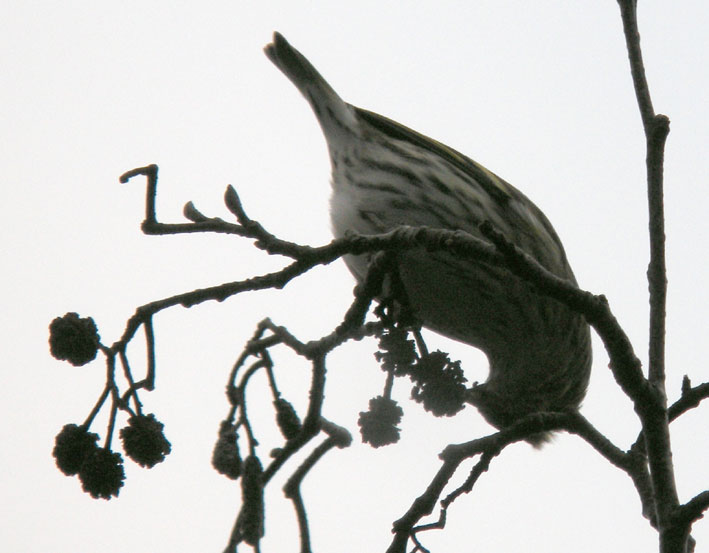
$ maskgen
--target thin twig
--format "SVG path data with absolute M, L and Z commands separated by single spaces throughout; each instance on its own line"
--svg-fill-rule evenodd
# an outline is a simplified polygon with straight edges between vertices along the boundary
M 393 524 L 394 537 L 386 553 L 404 553 L 407 543 L 420 519 L 430 514 L 444 489 L 462 462 L 466 459 L 479 455 L 483 456 L 476 466 L 477 468 L 469 479 L 471 487 L 488 467 L 491 460 L 510 444 L 523 440 L 538 432 L 564 430 L 578 435 L 584 439 L 613 464 L 632 476 L 638 467 L 630 456 L 615 446 L 578 413 L 537 413 L 526 417 L 506 428 L 488 436 L 460 444 L 448 445 L 440 455 L 443 463 L 423 494 L 415 499 L 406 513 Z M 443 504 L 444 510 L 459 494 L 455 490 Z M 439 517 L 439 521 L 430 527 L 440 527 L 444 518 Z
M 312 451 L 290 477 L 283 488 L 285 496 L 293 501 L 300 531 L 301 543 L 301 553 L 311 553 L 309 533 L 306 510 L 304 504 L 301 493 L 301 484 L 303 480 L 312 467 L 329 451 L 335 447 L 339 447 L 339 438 L 330 436 Z
M 623 27 L 630 64 L 630 67 L 637 101 L 644 126 L 648 129 L 650 126 L 654 117 L 654 111 L 645 74 L 644 66 L 640 44 L 640 37 L 637 22 L 637 0 L 618 0 L 621 12 Z
M 709 382 L 692 387 L 690 387 L 683 391 L 681 397 L 668 408 L 668 417 L 670 421 L 672 421 L 691 409 L 697 407 L 701 402 L 709 397 Z
M 647 171 L 650 249 L 650 260 L 647 273 L 650 296 L 649 347 L 649 381 L 665 395 L 665 330 L 667 283 L 666 278 L 663 181 L 664 145 L 669 132 L 669 120 L 664 116 L 655 116 L 647 137 L 647 156 L 646 161 Z
M 648 273 L 650 300 L 649 360 L 648 379 L 655 392 L 658 404 L 638 412 L 642 419 L 643 433 L 652 484 L 657 527 L 660 533 L 660 553 L 684 553 L 689 539 L 688 529 L 674 524 L 674 515 L 679 503 L 672 460 L 665 383 L 665 327 L 667 282 L 666 278 L 663 185 L 663 163 L 665 142 L 669 131 L 669 119 L 663 115 L 656 115 L 653 108 L 642 58 L 637 20 L 637 0 L 618 0 L 620 8 L 634 87 L 646 137 L 647 151 L 646 159 L 648 191 L 650 258 Z

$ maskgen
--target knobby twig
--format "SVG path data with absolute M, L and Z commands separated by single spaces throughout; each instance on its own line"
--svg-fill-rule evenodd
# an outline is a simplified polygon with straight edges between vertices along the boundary
M 667 281 L 666 277 L 663 188 L 664 147 L 669 131 L 669 119 L 664 115 L 656 114 L 653 108 L 643 62 L 637 20 L 637 0 L 618 0 L 629 58 L 632 78 L 645 133 L 647 151 L 646 160 L 648 191 L 650 254 L 648 273 L 650 300 L 649 362 L 648 381 L 653 387 L 659 403 L 654 405 L 642 415 L 644 437 L 652 484 L 657 527 L 660 533 L 660 553 L 684 553 L 689 539 L 689 524 L 678 524 L 676 514 L 679 508 L 679 501 L 675 480 L 671 449 L 665 385 L 665 328 Z
M 208 218 L 200 214 L 198 222 L 186 224 L 160 224 L 152 212 L 145 222 L 157 234 L 172 234 L 195 231 L 189 225 L 197 225 L 215 232 L 230 232 L 256 240 L 257 246 L 271 254 L 291 257 L 296 260 L 282 270 L 248 279 L 181 294 L 142 306 L 130 320 L 120 342 L 128 341 L 144 318 L 168 307 L 179 304 L 189 307 L 205 301 L 220 301 L 242 292 L 270 288 L 281 288 L 294 278 L 318 265 L 327 264 L 347 254 L 370 254 L 382 251 L 399 252 L 407 249 L 422 248 L 430 252 L 445 251 L 458 257 L 505 267 L 521 278 L 533 284 L 544 294 L 556 299 L 585 316 L 602 338 L 610 357 L 614 375 L 623 388 L 635 401 L 637 410 L 657 401 L 642 374 L 641 365 L 627 336 L 612 313 L 605 298 L 585 291 L 549 272 L 535 260 L 509 242 L 487 222 L 480 229 L 492 244 L 461 231 L 403 226 L 384 234 L 368 236 L 353 235 L 334 240 L 327 245 L 315 248 L 281 240 L 269 233 L 258 223 L 248 218 L 233 188 L 229 187 L 226 195 L 228 204 L 239 220 L 240 226 L 224 222 L 217 218 Z M 155 194 L 157 190 L 157 169 L 153 165 L 126 173 L 121 180 L 127 180 L 126 175 L 135 176 L 144 173 L 148 178 L 148 195 Z

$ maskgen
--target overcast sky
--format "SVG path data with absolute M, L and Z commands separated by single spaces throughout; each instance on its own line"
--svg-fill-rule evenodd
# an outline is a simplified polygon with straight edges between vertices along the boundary
M 211 448 L 227 406 L 222 390 L 231 365 L 259 319 L 269 315 L 305 340 L 317 338 L 337 325 L 350 300 L 353 281 L 341 262 L 306 275 L 282 291 L 253 294 L 190 309 L 174 308 L 154 318 L 159 362 L 157 390 L 142 397 L 146 409 L 164 422 L 174 453 L 150 472 L 126 460 L 127 481 L 117 500 L 95 501 L 55 468 L 51 454 L 54 437 L 66 422 L 83 423 L 102 387 L 105 367 L 98 361 L 78 369 L 48 356 L 47 324 L 70 310 L 95 318 L 104 343 L 112 344 L 137 306 L 172 294 L 267 272 L 281 265 L 243 239 L 214 236 L 145 237 L 138 229 L 144 213 L 144 179 L 118 184 L 121 172 L 154 162 L 160 165 L 158 217 L 165 222 L 180 222 L 183 203 L 191 200 L 206 214 L 228 217 L 221 201 L 226 184 L 235 185 L 249 214 L 281 237 L 314 245 L 330 240 L 327 209 L 329 163 L 320 130 L 306 102 L 261 52 L 276 29 L 307 56 L 346 100 L 397 120 L 466 153 L 521 189 L 545 211 L 560 235 L 581 287 L 605 295 L 643 361 L 647 360 L 647 226 L 643 136 L 631 83 L 616 1 L 305 2 L 5 2 L 0 13 L 0 174 L 4 203 L 2 226 L 3 273 L 2 394 L 0 425 L 0 541 L 8 552 L 221 552 L 238 507 L 239 486 L 210 469 Z M 431 551 L 619 552 L 656 550 L 656 535 L 644 519 L 632 483 L 577 438 L 562 435 L 539 452 L 522 443 L 505 450 L 469 496 L 460 498 L 449 514 L 448 529 L 424 537 Z M 707 346 L 709 199 L 707 192 L 709 9 L 699 0 L 679 2 L 640 1 L 640 27 L 654 107 L 672 119 L 666 157 L 666 197 L 669 281 L 667 349 L 668 395 L 676 399 L 684 373 L 696 383 L 709 380 Z M 452 419 L 433 419 L 407 400 L 410 386 L 401 381 L 394 394 L 405 407 L 401 444 L 374 450 L 356 440 L 350 449 L 332 452 L 303 486 L 317 552 L 383 551 L 389 543 L 391 522 L 403 514 L 439 467 L 437 453 L 447 444 L 483 436 L 492 430 L 471 407 Z M 373 358 L 374 342 L 347 344 L 330 357 L 325 415 L 357 434 L 356 417 L 381 390 L 384 378 Z M 631 406 L 614 384 L 603 347 L 594 336 L 594 369 L 583 413 L 621 447 L 628 447 L 639 431 Z M 674 457 L 681 499 L 686 500 L 709 486 L 707 406 L 673 424 Z M 263 552 L 298 552 L 292 508 L 279 495 L 283 477 L 270 490 Z M 307 366 L 283 354 L 278 357 L 284 394 L 302 411 L 306 401 Z M 431 343 L 461 360 L 470 381 L 486 379 L 487 365 L 481 353 L 431 335 Z M 694 531 L 701 552 L 709 546 L 709 525 L 700 522 Z M 130 352 L 138 368 L 145 359 L 139 339 Z M 103 433 L 105 417 L 92 430 Z

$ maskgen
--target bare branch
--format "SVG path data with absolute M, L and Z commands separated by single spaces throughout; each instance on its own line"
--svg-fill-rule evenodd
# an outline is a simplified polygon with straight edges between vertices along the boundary
M 296 514 L 300 531 L 301 545 L 301 553 L 310 553 L 311 551 L 307 515 L 300 488 L 304 478 L 313 466 L 329 451 L 334 447 L 342 447 L 341 440 L 337 435 L 330 436 L 312 451 L 296 470 L 288 480 L 283 488 L 285 496 L 292 500 Z
M 647 146 L 646 165 L 647 169 L 650 249 L 650 260 L 648 268 L 650 303 L 649 381 L 656 393 L 660 408 L 652 408 L 640 413 L 643 425 L 643 433 L 651 475 L 657 520 L 657 527 L 660 532 L 660 549 L 661 553 L 684 552 L 689 539 L 689 533 L 671 523 L 679 502 L 673 468 L 669 432 L 669 422 L 666 405 L 665 376 L 665 330 L 667 281 L 666 276 L 663 189 L 663 169 L 664 147 L 669 130 L 669 119 L 663 115 L 656 115 L 653 109 L 643 63 L 637 21 L 637 0 L 618 0 L 620 8 L 634 86 L 645 133 Z
M 671 422 L 689 410 L 698 406 L 705 399 L 709 398 L 709 382 L 707 383 L 703 383 L 694 387 L 688 386 L 685 390 L 684 387 L 680 398 L 668 408 L 668 417 Z M 685 382 L 689 383 L 687 378 Z
M 680 507 L 678 518 L 684 519 L 688 525 L 690 525 L 703 517 L 705 512 L 709 509 L 709 491 L 704 491 L 702 492 Z
M 269 288 L 281 288 L 291 280 L 318 264 L 327 264 L 346 254 L 358 254 L 380 251 L 398 251 L 421 247 L 431 252 L 442 250 L 458 256 L 507 267 L 518 276 L 535 284 L 541 291 L 585 315 L 599 333 L 608 349 L 614 374 L 621 385 L 635 399 L 636 407 L 655 403 L 655 398 L 645 384 L 638 360 L 627 337 L 611 313 L 605 298 L 585 292 L 550 273 L 533 259 L 510 243 L 488 223 L 481 226 L 484 235 L 493 242 L 495 246 L 461 231 L 448 231 L 439 229 L 402 227 L 381 235 L 365 236 L 353 235 L 333 241 L 328 245 L 316 248 L 302 246 L 281 240 L 269 233 L 258 223 L 248 218 L 234 190 L 230 186 L 226 195 L 229 208 L 238 217 L 240 234 L 257 239 L 257 245 L 270 253 L 286 255 L 297 260 L 280 271 L 245 280 L 193 291 L 154 302 L 141 307 L 129 323 L 121 341 L 128 341 L 141 319 L 170 306 L 180 304 L 187 307 L 209 300 L 221 301 L 240 292 Z M 150 194 L 156 193 L 156 173 L 148 172 Z M 160 224 L 161 232 L 183 232 L 170 225 Z M 204 223 L 197 222 L 184 225 L 198 227 Z M 155 221 L 153 212 L 145 221 Z
M 654 111 L 645 74 L 644 66 L 640 44 L 640 36 L 637 23 L 637 0 L 618 0 L 621 12 L 623 27 L 630 64 L 631 73 L 637 100 L 644 127 L 649 128 L 654 117 Z
M 386 553 L 403 553 L 409 538 L 416 532 L 428 529 L 445 527 L 446 509 L 460 494 L 469 492 L 482 474 L 487 470 L 492 459 L 511 443 L 523 440 L 529 436 L 543 431 L 564 430 L 580 436 L 613 464 L 632 476 L 640 468 L 629 455 L 621 450 L 606 438 L 583 417 L 577 413 L 537 413 L 529 416 L 506 428 L 488 436 L 460 444 L 448 445 L 440 455 L 443 463 L 423 494 L 416 498 L 406 513 L 393 524 L 394 538 Z M 481 456 L 465 483 L 446 497 L 441 504 L 442 508 L 437 522 L 417 527 L 418 520 L 431 513 L 443 490 L 463 461 L 477 455 Z
M 663 180 L 664 146 L 669 130 L 669 119 L 659 114 L 654 120 L 647 138 L 647 158 L 649 225 L 650 247 L 650 260 L 647 272 L 650 296 L 650 308 L 649 375 L 650 381 L 665 394 L 665 329 L 667 285 L 665 255 Z
M 651 308 L 650 315 L 650 353 L 649 380 L 664 392 L 664 348 L 666 288 L 665 247 L 663 192 L 663 170 L 664 146 L 669 130 L 669 119 L 663 115 L 656 115 L 653 108 L 643 62 L 637 23 L 637 0 L 618 0 L 620 7 L 633 81 L 647 142 L 647 159 L 650 254 L 650 263 L 648 269 Z

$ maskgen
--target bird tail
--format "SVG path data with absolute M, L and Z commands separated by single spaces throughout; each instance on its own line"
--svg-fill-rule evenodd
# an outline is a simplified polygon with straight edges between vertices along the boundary
M 292 82 L 309 102 L 316 116 L 329 143 L 340 135 L 356 133 L 358 126 L 354 108 L 345 102 L 341 98 L 305 57 L 297 50 L 279 33 L 275 32 L 273 36 L 273 42 L 267 45 L 264 49 L 266 55 Z

